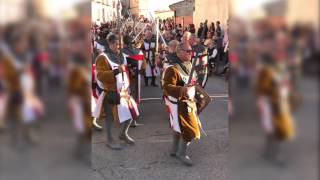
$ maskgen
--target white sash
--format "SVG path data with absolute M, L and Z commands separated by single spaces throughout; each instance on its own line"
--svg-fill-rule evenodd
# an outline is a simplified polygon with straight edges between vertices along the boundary
M 272 111 L 270 102 L 267 97 L 263 96 L 261 98 L 260 96 L 258 100 L 261 116 L 261 120 L 262 126 L 266 133 L 269 134 L 273 133 L 274 129 L 273 128 L 272 115 Z
M 171 128 L 176 132 L 181 133 L 180 125 L 179 123 L 178 112 L 178 108 L 177 99 L 171 96 L 166 96 L 168 97 L 164 97 L 164 101 L 169 111 L 170 123 Z M 176 103 L 173 103 L 174 102 Z
M 176 132 L 181 133 L 181 131 L 178 116 L 178 108 L 177 99 L 171 96 L 164 96 L 164 102 L 169 112 L 170 123 L 170 127 Z M 173 65 L 165 65 L 164 68 L 161 80 L 163 86 L 163 80 L 167 69 Z
M 83 133 L 85 131 L 85 127 L 84 120 L 83 111 L 84 111 L 82 106 L 81 105 L 81 99 L 80 101 L 79 97 L 73 96 L 69 98 L 69 107 L 71 108 L 72 112 L 73 119 L 72 117 L 74 127 L 78 133 Z

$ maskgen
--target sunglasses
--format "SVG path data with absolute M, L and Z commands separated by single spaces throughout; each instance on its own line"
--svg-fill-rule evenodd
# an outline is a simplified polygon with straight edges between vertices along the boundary
M 186 49 L 181 49 L 184 51 L 188 53 L 192 53 L 192 50 Z

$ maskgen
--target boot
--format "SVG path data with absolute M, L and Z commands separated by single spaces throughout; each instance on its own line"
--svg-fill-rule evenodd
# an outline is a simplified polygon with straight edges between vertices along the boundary
M 40 137 L 38 136 L 36 130 L 37 132 L 35 125 L 37 124 L 33 123 L 31 124 L 26 125 L 26 129 L 25 136 L 26 140 L 29 144 L 34 145 L 38 144 L 40 140 Z
M 178 157 L 182 163 L 183 163 L 188 166 L 192 166 L 193 164 L 192 160 L 190 158 L 187 154 L 187 148 L 189 145 L 189 143 L 182 139 L 180 142 L 180 147 Z
M 283 142 L 282 142 L 278 140 L 275 142 L 273 155 L 272 157 L 272 161 L 276 166 L 283 167 L 287 165 L 286 160 L 286 158 L 282 151 L 283 147 L 281 146 L 283 146 Z
M 122 146 L 114 141 L 114 140 L 112 136 L 112 119 L 106 119 L 105 125 L 107 138 L 106 147 L 107 145 L 110 149 L 115 150 L 121 150 L 122 148 Z
M 271 160 L 273 152 L 274 147 L 273 146 L 273 139 L 269 134 L 266 138 L 265 149 L 264 147 L 263 157 L 268 160 Z
M 124 122 L 122 126 L 123 126 L 122 130 L 119 136 L 119 140 L 120 139 L 124 141 L 129 144 L 133 145 L 135 142 L 128 134 L 128 130 L 132 121 L 133 120 L 128 120 Z
M 148 77 L 144 77 L 145 83 L 145 87 L 148 87 Z
M 154 82 L 156 81 L 156 77 L 154 76 L 153 75 L 151 85 L 154 87 L 158 87 L 158 85 Z
M 180 137 L 181 136 L 177 133 L 175 133 L 174 132 L 173 137 L 172 147 L 170 151 L 170 156 L 175 157 L 177 156 L 177 152 L 179 147 Z

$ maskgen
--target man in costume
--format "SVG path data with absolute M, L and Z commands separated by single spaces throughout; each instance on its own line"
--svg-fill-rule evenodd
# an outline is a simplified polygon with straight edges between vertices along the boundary
M 184 33 L 181 40 L 182 43 L 189 43 L 190 37 L 191 37 L 191 33 L 187 31 L 185 32 Z
M 7 98 L 5 103 L 6 107 L 11 107 L 6 109 L 5 116 L 5 122 L 9 130 L 10 134 L 10 139 L 13 146 L 17 148 L 21 148 L 28 143 L 32 144 L 37 143 L 37 136 L 33 133 L 34 129 L 35 129 L 33 125 L 28 125 L 25 120 L 25 114 L 22 112 L 25 99 L 23 92 L 26 87 L 22 87 L 22 75 L 24 72 L 24 66 L 28 60 L 29 48 L 28 50 L 29 42 L 29 31 L 20 27 L 22 25 L 16 24 L 12 26 L 12 29 L 8 28 L 5 33 L 6 35 L 6 43 L 0 44 L 0 59 L 1 75 L 0 75 L 3 86 L 3 91 L 6 91 Z
M 104 111 L 106 116 L 105 123 L 107 138 L 107 146 L 114 150 L 119 150 L 123 147 L 113 139 L 112 134 L 112 120 L 116 125 L 117 127 L 122 126 L 122 130 L 119 136 L 119 139 L 124 141 L 129 144 L 134 144 L 135 142 L 128 134 L 128 130 L 133 119 L 137 118 L 139 114 L 136 102 L 130 95 L 129 89 L 130 87 L 129 75 L 127 66 L 125 65 L 124 58 L 120 53 L 119 40 L 115 34 L 112 33 L 108 35 L 107 40 L 109 47 L 109 51 L 101 54 L 97 57 L 96 62 L 96 71 L 97 83 L 103 90 L 99 97 L 94 114 L 95 113 L 100 113 L 102 107 Z
M 191 35 L 189 42 L 192 47 L 193 52 L 192 59 L 195 60 L 196 60 L 196 71 L 198 75 L 197 83 L 204 88 L 208 79 L 208 55 L 206 47 L 204 46 L 200 43 L 200 39 L 195 36 L 196 35 Z
M 294 98 L 292 91 L 292 86 L 288 69 L 285 59 L 287 59 L 285 44 L 281 39 L 286 38 L 280 33 L 274 35 L 274 36 L 277 47 L 265 61 L 265 63 L 259 71 L 257 82 L 257 98 L 263 126 L 266 133 L 266 145 L 264 155 L 266 158 L 279 165 L 283 165 L 285 163 L 281 147 L 286 142 L 294 138 L 295 132 L 295 126 L 292 114 L 292 104 L 290 103 Z
M 177 60 L 176 49 L 179 44 L 179 41 L 175 40 L 173 40 L 168 43 L 168 48 L 167 46 L 168 51 L 165 55 L 165 57 L 162 63 L 163 64 L 162 68 L 161 81 L 161 86 L 163 86 L 163 80 L 165 72 L 167 68 L 168 67 L 173 64 Z
M 133 47 L 132 44 L 132 39 L 129 35 L 125 35 L 123 38 L 123 43 L 124 47 L 122 50 L 122 54 L 124 57 L 129 71 L 130 83 L 130 93 L 138 105 L 140 103 L 141 97 L 141 75 L 144 74 L 146 64 L 143 53 L 138 49 Z M 135 127 L 142 124 L 137 123 L 136 119 L 133 119 L 132 125 L 130 126 Z
M 190 45 L 181 43 L 177 47 L 177 56 L 173 65 L 167 68 L 163 80 L 163 91 L 170 116 L 170 125 L 174 132 L 173 139 L 173 144 L 169 155 L 178 157 L 184 164 L 189 166 L 193 165 L 192 161 L 187 154 L 187 149 L 191 141 L 195 139 L 200 139 L 200 132 L 201 124 L 198 117 L 197 108 L 196 104 L 194 99 L 196 91 L 195 89 L 196 73 L 190 74 L 191 70 L 191 66 L 192 49 Z
M 145 86 L 148 86 L 148 82 L 150 78 L 151 80 L 151 85 L 155 87 L 159 87 L 158 86 L 156 83 L 156 77 L 157 77 L 159 73 L 158 67 L 157 69 L 155 60 L 156 58 L 155 54 L 156 48 L 156 43 L 151 31 L 149 30 L 147 30 L 145 34 L 145 38 L 143 44 L 142 44 L 140 49 L 143 51 L 146 61 L 147 65 L 146 64 L 145 77 Z
M 72 64 L 70 64 L 67 85 L 68 99 L 74 126 L 77 134 L 77 143 L 75 152 L 77 156 L 88 162 L 89 162 L 89 149 L 86 147 L 90 147 L 91 139 L 92 120 L 91 115 L 91 110 L 90 106 L 91 102 L 90 87 L 90 68 L 88 68 L 88 62 L 83 58 L 74 59 Z
M 168 53 L 166 55 L 166 60 L 167 60 L 169 64 L 174 63 L 174 61 L 176 58 L 176 51 L 178 44 L 179 46 L 179 41 L 175 40 L 173 40 L 169 42 L 168 45 Z
M 91 79 L 91 68 L 89 68 L 89 64 L 92 62 L 91 55 L 92 52 L 88 51 L 87 47 L 92 44 L 88 40 L 88 34 L 82 37 L 84 25 L 76 22 L 75 26 L 78 27 L 73 29 L 68 29 L 74 41 L 72 41 L 72 47 L 77 47 L 72 52 L 69 58 L 67 69 L 67 85 L 66 89 L 68 97 L 67 99 L 76 135 L 75 156 L 86 163 L 91 163 L 91 134 L 92 126 L 91 107 L 90 109 L 91 101 L 91 91 L 90 87 Z M 86 44 L 83 46 L 78 46 L 78 44 Z

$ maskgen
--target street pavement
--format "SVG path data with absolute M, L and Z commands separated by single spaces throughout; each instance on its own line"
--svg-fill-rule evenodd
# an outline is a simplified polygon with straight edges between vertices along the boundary
M 50 87 L 45 94 L 43 101 L 45 105 L 46 116 L 40 120 L 41 124 L 37 132 L 39 139 L 39 143 L 36 145 L 25 145 L 20 148 L 15 148 L 11 146 L 11 142 L 8 134 L 9 130 L 8 129 L 4 132 L 0 134 L 0 180 L 17 180 L 21 179 L 28 180 L 56 180 L 60 179 L 71 180 L 87 180 L 92 179 L 90 172 L 90 165 L 87 164 L 74 156 L 76 141 L 76 135 L 68 111 L 66 100 L 66 91 L 62 87 L 56 88 Z
M 317 80 L 303 77 L 299 82 L 299 88 L 304 99 L 302 104 L 298 111 L 294 113 L 297 131 L 296 139 L 282 146 L 285 157 L 287 163 L 284 167 L 280 167 L 270 162 L 265 160 L 262 156 L 265 141 L 265 137 L 262 130 L 260 121 L 255 104 L 253 95 L 253 91 L 248 88 L 233 87 L 232 92 L 234 95 L 235 112 L 234 117 L 230 122 L 229 130 L 230 150 L 228 162 L 230 165 L 229 169 L 231 180 L 268 180 L 272 179 L 291 180 L 299 180 L 303 179 L 314 180 L 318 179 L 318 150 L 319 135 L 318 129 L 319 101 Z
M 126 145 L 124 149 L 120 151 L 114 151 L 105 146 L 106 136 L 104 131 L 100 132 L 96 131 L 93 133 L 92 144 L 92 161 L 93 175 L 95 180 L 118 180 L 122 179 L 135 180 L 161 180 L 172 179 L 177 180 L 181 179 L 188 180 L 224 180 L 228 179 L 227 162 L 227 155 L 229 147 L 228 138 L 228 132 L 227 95 L 226 84 L 223 77 L 210 77 L 206 89 L 209 94 L 215 97 L 213 101 L 200 116 L 206 136 L 202 135 L 200 141 L 192 142 L 189 151 L 195 165 L 192 167 L 186 167 L 177 159 L 169 156 L 169 150 L 171 146 L 172 135 L 172 131 L 169 126 L 169 119 L 163 103 L 161 99 L 162 93 L 160 88 L 150 87 L 143 87 L 142 92 L 142 101 L 139 108 L 141 114 L 138 122 L 145 125 L 134 128 L 130 128 L 129 133 L 136 141 L 134 146 Z M 119 130 L 114 128 L 113 131 L 114 137 L 117 137 Z

